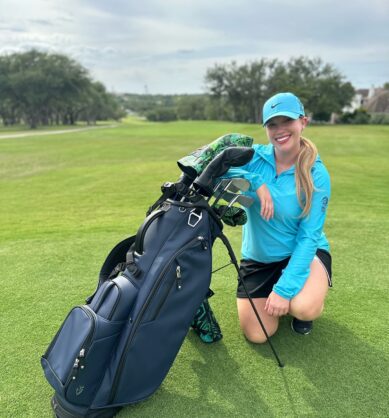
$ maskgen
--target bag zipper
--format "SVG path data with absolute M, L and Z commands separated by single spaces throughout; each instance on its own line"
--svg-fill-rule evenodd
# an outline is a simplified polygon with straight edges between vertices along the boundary
M 162 280 L 166 272 L 170 266 L 174 259 L 175 259 L 183 252 L 195 242 L 200 242 L 202 245 L 204 250 L 208 249 L 208 247 L 204 237 L 202 236 L 197 236 L 190 241 L 170 258 L 168 262 L 158 277 L 149 295 L 141 309 L 134 324 L 130 334 L 127 339 L 124 349 L 121 356 L 113 382 L 108 403 L 112 403 L 114 398 L 115 394 L 127 356 L 127 352 L 130 345 L 134 337 L 145 312 L 147 308 L 159 287 Z
M 159 313 L 168 297 L 173 286 L 176 282 L 177 291 L 182 289 L 181 268 L 178 264 L 176 270 L 176 276 L 175 280 L 172 280 L 172 281 L 160 302 L 157 307 L 155 312 L 149 321 L 153 321 L 158 317 Z
M 64 389 L 65 391 L 72 380 L 76 380 L 76 375 L 79 368 L 83 370 L 84 366 L 79 359 L 85 358 L 90 347 L 89 346 L 93 338 L 94 333 L 96 324 L 96 315 L 94 311 L 86 305 L 82 305 L 82 306 L 77 307 L 84 311 L 91 320 L 92 325 L 90 330 L 82 345 L 79 353 L 74 362 L 73 366 L 69 375 L 64 385 Z

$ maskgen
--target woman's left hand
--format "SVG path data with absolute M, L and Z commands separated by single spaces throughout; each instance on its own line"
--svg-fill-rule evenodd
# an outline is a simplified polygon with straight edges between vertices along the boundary
M 272 290 L 266 302 L 265 307 L 265 311 L 271 316 L 275 316 L 277 317 L 285 315 L 289 312 L 289 309 L 290 301 L 280 296 Z

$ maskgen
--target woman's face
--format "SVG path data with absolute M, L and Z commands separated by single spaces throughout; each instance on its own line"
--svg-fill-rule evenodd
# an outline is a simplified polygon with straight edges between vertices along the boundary
M 300 147 L 300 140 L 301 134 L 308 121 L 307 117 L 302 117 L 296 120 L 283 116 L 277 116 L 273 118 L 265 125 L 267 134 L 269 140 L 274 146 L 276 151 L 283 154 L 297 153 Z

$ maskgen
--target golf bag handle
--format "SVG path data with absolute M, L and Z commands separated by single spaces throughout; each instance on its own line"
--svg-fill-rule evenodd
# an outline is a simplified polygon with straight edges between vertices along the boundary
M 153 212 L 148 216 L 146 218 L 142 224 L 139 228 L 136 235 L 134 249 L 135 252 L 140 255 L 143 254 L 143 249 L 144 237 L 146 233 L 147 230 L 153 221 L 162 215 L 168 210 L 167 205 L 165 205 L 160 209 L 154 212 Z

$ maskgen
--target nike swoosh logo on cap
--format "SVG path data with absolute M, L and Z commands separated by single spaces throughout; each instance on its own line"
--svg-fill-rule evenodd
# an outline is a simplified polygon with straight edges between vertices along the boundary
M 272 104 L 271 107 L 272 109 L 279 105 L 280 104 L 282 103 L 275 103 L 277 104 Z

